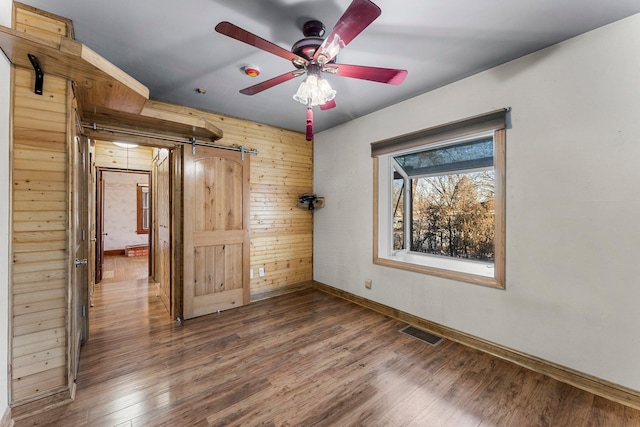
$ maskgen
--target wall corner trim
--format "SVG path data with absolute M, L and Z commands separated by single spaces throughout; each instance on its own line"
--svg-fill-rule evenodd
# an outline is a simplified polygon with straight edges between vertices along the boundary
M 560 381 L 599 396 L 635 409 L 640 409 L 640 392 L 546 360 L 511 349 L 434 322 L 429 321 L 408 313 L 362 297 L 314 280 L 311 285 L 316 289 L 362 306 L 456 342 L 484 352 Z

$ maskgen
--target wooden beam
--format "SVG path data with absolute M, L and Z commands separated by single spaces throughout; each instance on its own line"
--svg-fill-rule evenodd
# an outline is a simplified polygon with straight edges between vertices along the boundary
M 140 115 L 145 117 L 154 118 L 166 121 L 183 124 L 202 129 L 210 134 L 210 138 L 213 140 L 221 139 L 223 135 L 223 131 L 204 118 L 191 115 L 187 115 L 168 111 L 157 108 L 156 104 L 151 101 L 146 103 Z
M 38 38 L 0 25 L 0 47 L 13 65 L 33 70 L 33 66 L 28 55 L 34 55 L 38 60 L 44 74 L 45 79 L 48 74 L 67 78 L 76 82 L 79 97 L 87 104 L 104 106 L 110 109 L 132 113 L 140 113 L 149 97 L 149 89 L 111 63 L 81 43 L 64 37 L 59 45 L 52 41 Z
M 223 131 L 203 118 L 176 114 L 162 114 L 146 107 L 139 115 L 97 106 L 90 106 L 83 110 L 82 119 L 84 124 L 91 126 L 95 123 L 99 127 L 123 130 L 129 132 L 136 132 L 183 139 L 189 139 L 193 136 L 197 139 L 215 141 L 222 138 Z M 96 138 L 101 137 L 94 131 L 88 130 Z

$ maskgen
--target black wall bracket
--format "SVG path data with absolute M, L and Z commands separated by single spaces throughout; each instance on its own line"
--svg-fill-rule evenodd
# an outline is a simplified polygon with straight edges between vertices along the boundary
M 324 197 L 319 197 L 315 194 L 311 193 L 305 193 L 298 196 L 298 200 L 297 207 L 301 208 L 305 208 L 311 211 L 315 210 L 315 209 L 324 207 Z
M 28 57 L 35 71 L 35 82 L 34 93 L 38 95 L 43 95 L 43 87 L 44 75 L 40 66 L 38 59 L 35 55 L 29 54 L 28 53 Z

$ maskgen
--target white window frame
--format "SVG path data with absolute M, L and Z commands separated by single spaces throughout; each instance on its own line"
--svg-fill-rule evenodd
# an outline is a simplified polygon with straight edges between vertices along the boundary
M 393 144 L 392 140 L 379 141 L 385 148 L 376 152 L 376 143 L 372 143 L 372 152 L 374 163 L 374 249 L 373 260 L 375 264 L 487 286 L 504 289 L 505 285 L 505 253 L 504 249 L 505 231 L 504 215 L 505 211 L 504 195 L 505 191 L 505 142 L 506 136 L 504 114 L 509 110 L 503 110 L 503 120 L 499 120 L 497 125 L 492 119 L 488 126 L 461 126 L 459 131 L 451 132 L 451 124 L 442 125 L 447 131 L 439 135 L 433 128 L 396 138 L 399 144 Z M 456 144 L 493 134 L 494 146 L 495 195 L 495 217 L 494 262 L 490 263 L 412 252 L 407 248 L 400 250 L 393 250 L 393 157 L 402 154 Z M 454 124 L 474 124 L 487 115 L 482 115 L 458 122 Z M 404 202 L 406 211 L 410 198 L 409 189 L 405 187 Z M 409 235 L 410 224 L 405 222 L 405 242 Z

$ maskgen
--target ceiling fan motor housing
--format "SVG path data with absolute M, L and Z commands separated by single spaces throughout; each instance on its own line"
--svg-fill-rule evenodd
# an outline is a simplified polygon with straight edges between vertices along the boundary
M 323 37 L 325 33 L 325 27 L 322 22 L 315 20 L 309 20 L 303 26 L 303 33 L 305 37 L 294 44 L 291 50 L 293 53 L 309 61 L 311 61 L 317 49 L 321 46 L 324 41 Z M 293 63 L 298 69 L 304 68 L 304 64 L 298 63 L 294 61 Z M 335 62 L 335 57 L 334 59 L 329 62 Z
M 323 37 L 325 33 L 325 27 L 323 23 L 317 20 L 311 20 L 306 22 L 303 26 L 302 30 L 305 37 Z

